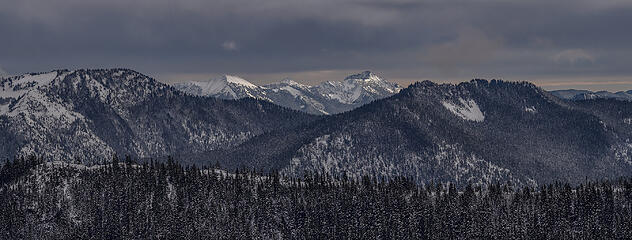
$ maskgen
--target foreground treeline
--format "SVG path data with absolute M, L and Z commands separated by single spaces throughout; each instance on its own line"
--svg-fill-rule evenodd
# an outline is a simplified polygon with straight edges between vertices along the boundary
M 342 178 L 336 179 L 309 173 L 304 179 L 281 179 L 275 175 L 262 176 L 251 172 L 228 174 L 208 168 L 183 167 L 173 162 L 134 164 L 130 161 L 88 168 L 80 165 L 63 164 L 21 159 L 5 164 L 0 171 L 0 239 L 72 239 L 83 238 L 106 239 L 198 239 L 202 238 L 219 239 L 281 238 L 290 239 L 339 239 L 343 238 L 366 239 L 464 239 L 481 238 L 512 239 L 624 239 L 632 236 L 632 180 L 628 179 L 611 182 L 590 182 L 574 187 L 564 184 L 554 184 L 535 189 L 513 189 L 510 184 L 457 188 L 448 184 L 430 184 L 420 187 L 403 178 L 388 181 L 365 178 L 359 181 Z

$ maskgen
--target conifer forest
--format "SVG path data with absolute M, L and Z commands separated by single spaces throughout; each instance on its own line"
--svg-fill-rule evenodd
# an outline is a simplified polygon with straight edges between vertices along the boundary
M 389 179 L 333 177 L 306 172 L 303 178 L 285 178 L 273 173 L 262 174 L 255 171 L 238 169 L 233 172 L 219 171 L 216 166 L 208 167 L 183 166 L 174 161 L 137 163 L 129 158 L 120 161 L 116 158 L 109 164 L 89 166 L 60 162 L 47 162 L 33 158 L 20 158 L 4 164 L 0 172 L 0 239 L 278 239 L 524 239 L 625 239 L 632 235 L 632 179 L 621 179 L 613 181 L 588 181 L 574 186 L 559 182 L 534 188 L 513 186 L 510 182 L 478 186 L 459 186 L 439 182 L 417 185 L 405 177 Z

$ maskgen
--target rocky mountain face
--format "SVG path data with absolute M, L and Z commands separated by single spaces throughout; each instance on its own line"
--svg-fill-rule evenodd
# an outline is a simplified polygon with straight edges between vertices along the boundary
M 239 99 L 248 97 L 265 100 L 284 107 L 313 114 L 322 115 L 334 114 L 348 111 L 373 101 L 387 97 L 397 93 L 401 88 L 398 84 L 389 82 L 370 72 L 366 71 L 359 74 L 352 75 L 339 82 L 330 81 L 314 86 L 307 86 L 288 79 L 283 80 L 279 83 L 262 86 L 256 86 L 241 78 L 227 75 L 205 82 L 190 82 L 174 84 L 175 88 L 188 94 L 200 96 L 209 96 L 224 99 Z
M 225 167 L 248 166 L 258 169 L 273 169 L 290 176 L 300 176 L 307 170 L 339 175 L 344 174 L 358 178 L 365 174 L 380 177 L 407 176 L 422 184 L 431 181 L 450 181 L 460 184 L 502 182 L 509 180 L 520 185 L 532 185 L 560 180 L 577 183 L 587 179 L 614 178 L 632 173 L 632 128 L 632 103 L 616 101 L 588 101 L 580 103 L 566 102 L 531 84 L 499 81 L 474 80 L 456 85 L 446 84 L 439 85 L 428 81 L 416 83 L 393 96 L 361 107 L 352 111 L 325 118 L 288 131 L 267 133 L 256 137 L 234 148 L 199 157 L 191 155 L 190 160 L 199 162 L 220 161 Z
M 567 90 L 559 90 L 551 91 L 552 94 L 556 96 L 564 99 L 576 101 L 578 100 L 601 99 L 614 99 L 628 101 L 632 101 L 632 90 L 626 91 L 613 92 L 605 91 L 601 91 L 595 92 L 587 90 L 580 90 L 571 89 Z
M 298 125 L 313 120 L 313 116 L 278 107 L 267 102 L 250 99 L 231 101 L 185 95 L 169 86 L 137 72 L 125 69 L 83 70 L 73 71 L 63 70 L 34 74 L 30 74 L 0 79 L 0 157 L 5 158 L 33 154 L 50 159 L 73 161 L 79 159 L 93 162 L 111 159 L 114 154 L 126 154 L 139 158 L 208 151 L 233 146 L 262 133 L 283 127 Z

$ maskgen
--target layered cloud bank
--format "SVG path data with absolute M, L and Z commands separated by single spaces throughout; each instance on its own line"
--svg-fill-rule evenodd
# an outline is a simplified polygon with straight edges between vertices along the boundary
M 632 5 L 629 1 L 534 1 L 512 2 L 490 0 L 458 1 L 430 1 L 316 0 L 297 1 L 281 0 L 254 2 L 245 0 L 217 1 L 186 0 L 175 3 L 171 1 L 128 1 L 118 0 L 96 3 L 73 0 L 36 1 L 32 0 L 3 1 L 0 11 L 0 47 L 0 65 L 12 74 L 61 68 L 100 67 L 128 67 L 149 73 L 169 82 L 200 79 L 180 79 L 187 74 L 210 74 L 233 73 L 252 79 L 260 79 L 259 85 L 291 75 L 305 84 L 316 84 L 324 80 L 339 79 L 349 72 L 372 68 L 400 84 L 426 79 L 449 81 L 462 81 L 473 77 L 502 78 L 512 80 L 537 80 L 556 81 L 581 77 L 592 77 L 596 79 L 627 77 L 628 85 L 632 71 L 629 67 L 632 35 L 626 26 L 632 19 L 629 13 Z M 316 72 L 339 72 L 335 77 L 312 76 Z

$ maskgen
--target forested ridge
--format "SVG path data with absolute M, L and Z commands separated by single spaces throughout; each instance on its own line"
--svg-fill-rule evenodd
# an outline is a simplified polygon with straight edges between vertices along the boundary
M 88 167 L 74 164 L 47 162 L 33 158 L 20 159 L 4 163 L 0 172 L 0 239 L 69 239 L 84 238 L 107 239 L 198 239 L 202 238 L 221 239 L 283 238 L 288 239 L 375 239 L 460 239 L 483 238 L 512 239 L 565 239 L 569 238 L 592 239 L 598 238 L 623 239 L 632 236 L 632 178 L 612 181 L 585 182 L 575 186 L 562 183 L 555 183 L 534 188 L 515 189 L 511 183 L 493 184 L 486 186 L 466 186 L 460 189 L 449 183 L 433 183 L 420 186 L 406 178 L 380 179 L 365 177 L 358 181 L 343 177 L 335 178 L 307 172 L 303 179 L 282 179 L 276 174 L 262 175 L 252 171 L 239 171 L 228 173 L 209 167 L 182 166 L 174 161 L 135 163 L 130 159 L 120 161 L 115 158 L 112 164 Z
M 629 177 L 632 172 L 632 103 L 610 99 L 571 102 L 560 99 L 531 83 L 477 79 L 457 84 L 439 84 L 429 81 L 417 82 L 394 94 L 397 87 L 382 88 L 388 84 L 369 72 L 350 77 L 343 85 L 326 83 L 321 96 L 332 96 L 359 108 L 328 116 L 316 116 L 278 106 L 268 101 L 250 98 L 227 100 L 189 95 L 130 68 L 59 70 L 0 78 L 0 159 L 16 156 L 37 155 L 47 160 L 73 162 L 78 159 L 85 164 L 93 164 L 114 155 L 127 155 L 142 159 L 175 157 L 183 164 L 206 164 L 218 162 L 228 169 L 245 166 L 259 170 L 276 171 L 285 176 L 302 177 L 303 172 L 308 171 L 338 176 L 345 174 L 356 179 L 366 175 L 378 178 L 409 177 L 417 184 L 449 181 L 461 186 L 471 183 L 485 184 L 512 181 L 518 186 L 544 184 L 557 181 L 579 184 L 587 177 L 591 179 Z M 287 96 L 296 97 L 285 90 L 285 85 L 277 89 Z M 367 87 L 386 94 L 364 95 L 372 91 Z M 334 94 L 336 89 L 345 89 L 343 94 Z

